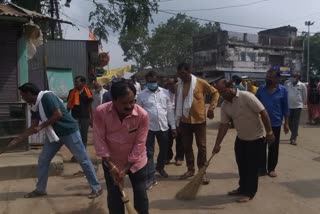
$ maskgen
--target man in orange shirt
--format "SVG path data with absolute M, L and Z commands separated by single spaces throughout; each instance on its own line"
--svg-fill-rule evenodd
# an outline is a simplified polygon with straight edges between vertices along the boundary
M 217 90 L 204 80 L 197 78 L 191 74 L 191 68 L 189 64 L 185 63 L 180 63 L 177 68 L 177 75 L 179 80 L 177 88 L 176 99 L 176 110 L 177 124 L 181 133 L 182 139 L 184 146 L 187 166 L 188 170 L 180 177 L 183 179 L 194 176 L 195 172 L 194 161 L 194 155 L 192 147 L 193 141 L 193 134 L 195 135 L 198 151 L 197 164 L 199 169 L 201 169 L 207 161 L 206 156 L 206 116 L 210 119 L 214 119 L 214 110 L 217 104 L 219 98 L 219 94 Z M 212 98 L 206 115 L 205 101 L 206 95 L 211 95 Z M 203 178 L 203 184 L 205 185 L 209 183 L 209 179 L 205 176 Z

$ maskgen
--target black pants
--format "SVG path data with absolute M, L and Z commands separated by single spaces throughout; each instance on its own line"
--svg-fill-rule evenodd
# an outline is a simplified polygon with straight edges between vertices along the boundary
M 179 134 L 178 134 L 175 140 L 176 142 L 176 152 L 175 161 L 183 161 L 184 159 L 184 150 L 183 143 L 181 139 L 181 135 Z M 169 161 L 173 158 L 174 154 L 172 148 L 174 141 L 174 139 L 172 135 L 171 128 L 169 125 L 168 142 L 168 146 L 167 161 Z
M 242 140 L 237 137 L 235 143 L 235 149 L 236 161 L 238 166 L 239 176 L 240 177 L 239 182 L 239 191 L 244 195 L 248 197 L 254 197 L 257 191 L 258 187 L 258 178 L 260 154 L 262 144 L 264 140 L 263 138 L 252 141 L 246 141 Z
M 301 110 L 303 109 L 299 108 L 297 109 L 290 109 L 289 123 L 289 127 L 291 132 L 291 140 L 296 140 L 297 136 L 298 136 L 298 132 L 300 120 Z
M 78 123 L 79 127 L 79 130 L 81 135 L 82 141 L 85 147 L 87 147 L 88 132 L 89 126 L 89 119 L 87 118 L 77 118 Z
M 134 196 L 134 207 L 139 214 L 148 214 L 149 205 L 147 193 L 145 184 L 146 182 L 146 167 L 144 167 L 138 171 L 134 173 L 129 172 L 129 177 L 132 185 Z M 125 214 L 124 204 L 121 198 L 122 196 L 119 187 L 114 183 L 112 178 L 110 175 L 108 167 L 103 164 L 104 173 L 106 182 L 108 195 L 107 196 L 108 209 L 110 214 Z
M 281 126 L 277 127 L 272 127 L 273 132 L 275 136 L 275 142 L 270 145 L 269 147 L 265 141 L 263 144 L 261 156 L 261 163 L 259 171 L 262 173 L 274 171 L 276 167 L 278 162 L 279 147 L 281 128 Z M 268 156 L 267 153 L 267 147 L 268 149 Z
M 147 167 L 147 183 L 155 180 L 155 172 L 156 172 L 154 164 L 154 158 L 155 142 L 155 138 L 157 138 L 157 140 L 159 147 L 159 153 L 157 159 L 156 169 L 159 170 L 164 169 L 165 165 L 165 163 L 168 147 L 168 131 L 153 131 L 149 130 L 146 143 L 147 154 L 148 160 Z

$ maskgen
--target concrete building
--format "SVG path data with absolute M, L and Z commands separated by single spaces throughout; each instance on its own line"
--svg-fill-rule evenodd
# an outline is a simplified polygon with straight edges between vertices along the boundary
M 303 40 L 297 36 L 297 28 L 288 26 L 262 31 L 257 34 L 238 33 L 227 31 L 222 31 L 194 37 L 193 42 L 194 59 L 193 63 L 194 69 L 198 75 L 201 75 L 209 81 L 223 77 L 230 79 L 232 75 L 244 76 L 250 79 L 260 80 L 264 79 L 266 71 L 272 66 L 276 66 L 281 71 L 283 75 L 288 75 L 293 71 L 301 71 L 303 60 Z

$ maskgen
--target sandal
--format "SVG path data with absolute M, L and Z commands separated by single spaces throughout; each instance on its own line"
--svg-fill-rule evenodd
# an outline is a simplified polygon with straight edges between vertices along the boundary
M 24 194 L 24 198 L 29 198 L 42 197 L 47 195 L 47 193 L 45 192 L 39 192 L 35 190 L 31 192 L 26 194 L 25 196 Z
M 228 195 L 233 196 L 242 195 L 242 194 L 239 189 L 235 189 L 235 190 L 230 191 L 229 190 Z
M 252 197 L 244 197 L 237 200 L 238 203 L 245 203 L 250 201 L 251 199 L 252 201 Z
M 101 189 L 97 191 L 92 191 L 88 196 L 89 199 L 93 199 L 99 197 L 101 194 L 102 196 L 103 190 Z
M 189 170 L 178 178 L 181 180 L 186 179 L 194 176 L 195 172 L 193 170 Z
M 275 178 L 273 177 L 277 177 L 277 175 L 275 171 L 270 171 L 268 175 L 270 175 L 268 176 Z

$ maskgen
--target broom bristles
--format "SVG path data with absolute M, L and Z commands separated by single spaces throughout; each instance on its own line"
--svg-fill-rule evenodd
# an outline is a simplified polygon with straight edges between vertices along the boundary
M 129 199 L 126 195 L 124 191 L 122 189 L 122 196 L 123 194 L 122 200 L 125 206 L 128 213 L 129 214 L 138 214 L 138 213 L 135 209 L 131 203 Z
M 207 166 L 203 166 L 199 171 L 190 182 L 189 182 L 178 192 L 177 193 L 175 197 L 177 198 L 175 199 L 186 200 L 194 200 L 198 192 L 203 181 L 203 176 L 204 176 L 206 172 Z

